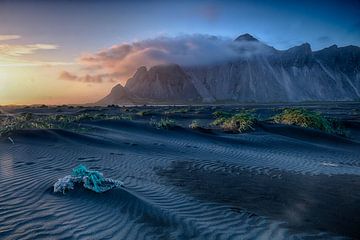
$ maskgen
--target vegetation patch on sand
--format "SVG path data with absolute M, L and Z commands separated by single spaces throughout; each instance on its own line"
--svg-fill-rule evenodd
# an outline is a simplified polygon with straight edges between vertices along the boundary
M 138 112 L 137 111 L 136 115 L 141 116 L 148 116 L 154 114 L 149 110 L 142 110 Z
M 50 115 L 37 115 L 30 113 L 23 113 L 21 114 L 5 116 L 0 118 L 0 136 L 9 135 L 13 131 L 23 129 L 65 129 L 77 131 L 83 131 L 88 129 L 81 124 L 82 121 L 107 120 L 132 120 L 131 116 L 123 115 L 117 115 L 97 114 L 84 113 L 73 115 L 64 115 L 60 114 Z
M 342 135 L 346 135 L 345 131 L 339 122 L 333 119 L 329 119 L 316 112 L 304 109 L 298 108 L 286 108 L 282 112 L 278 114 L 273 117 L 274 122 L 283 124 L 300 126 L 300 127 L 316 129 L 329 133 L 337 134 Z
M 158 120 L 152 119 L 150 121 L 150 125 L 158 129 L 170 129 L 176 126 L 176 122 L 174 120 L 167 118 L 161 118 L 161 119 L 157 121 Z
M 23 113 L 25 114 L 21 114 L 14 116 L 10 116 L 1 118 L 0 121 L 0 136 L 8 135 L 10 133 L 15 130 L 22 129 L 46 129 L 53 128 L 53 124 L 51 122 L 47 121 L 43 121 L 38 118 L 36 118 L 33 114 L 29 113 Z
M 189 112 L 189 108 L 173 108 L 175 109 L 168 110 L 164 112 L 165 115 L 178 114 L 182 114 L 187 113 Z
M 230 116 L 222 116 L 218 113 L 217 115 L 222 117 L 219 117 L 212 122 L 211 125 L 218 126 L 225 131 L 232 132 L 236 132 L 241 133 L 246 132 L 252 130 L 254 130 L 254 126 L 256 122 L 256 118 L 251 114 L 247 112 L 243 112 Z
M 212 113 L 213 117 L 218 118 L 222 118 L 223 116 L 223 118 L 227 117 L 231 117 L 231 114 L 227 112 L 221 111 L 216 111 Z
M 194 129 L 200 128 L 200 124 L 198 120 L 194 120 L 189 124 L 189 128 Z

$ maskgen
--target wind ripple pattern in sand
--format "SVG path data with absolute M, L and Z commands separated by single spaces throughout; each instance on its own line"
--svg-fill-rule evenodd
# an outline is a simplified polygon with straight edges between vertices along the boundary
M 347 150 L 339 153 L 338 149 L 313 145 L 292 139 L 268 134 L 235 136 L 210 136 L 187 131 L 171 131 L 155 130 L 148 127 L 131 126 L 124 127 L 120 125 L 98 125 L 99 131 L 83 136 L 79 134 L 69 134 L 63 131 L 49 131 L 40 133 L 41 137 L 33 141 L 31 135 L 14 137 L 16 144 L 11 144 L 4 141 L 0 143 L 0 239 L 194 239 L 299 239 L 303 238 L 326 239 L 336 236 L 320 232 L 306 233 L 291 233 L 283 226 L 282 222 L 255 215 L 245 211 L 235 212 L 229 206 L 200 200 L 183 193 L 175 187 L 168 184 L 156 173 L 156 169 L 168 166 L 172 162 L 187 160 L 195 163 L 198 168 L 214 171 L 226 171 L 228 165 L 234 165 L 258 173 L 266 173 L 274 168 L 302 174 L 360 174 L 357 164 L 355 153 Z M 93 169 L 101 171 L 108 177 L 124 181 L 126 189 L 113 190 L 104 194 L 98 194 L 82 190 L 75 191 L 62 196 L 52 193 L 52 185 L 57 179 L 65 175 L 80 162 Z

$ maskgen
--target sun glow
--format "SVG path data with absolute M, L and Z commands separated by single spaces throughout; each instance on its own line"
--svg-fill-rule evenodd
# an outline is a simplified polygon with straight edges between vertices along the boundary
M 4 68 L 0 67 L 0 100 L 2 95 L 3 96 L 5 90 L 6 84 L 6 79 L 10 78 L 9 77 L 9 74 L 7 70 Z
M 8 69 L 7 69 L 4 67 L 0 67 L 0 79 L 1 80 L 8 78 L 9 74 Z M 0 61 L 0 66 L 1 66 L 2 63 Z
M 107 93 L 108 89 L 112 87 L 113 83 L 102 83 L 102 84 L 71 81 L 66 81 L 58 79 L 59 74 L 63 68 L 63 65 L 34 65 L 28 66 L 16 64 L 12 64 L 8 66 L 1 65 L 4 61 L 0 61 L 0 105 L 23 104 L 56 104 L 54 105 L 62 104 L 85 103 L 94 102 L 102 97 Z M 73 73 L 77 71 L 76 66 L 69 66 Z

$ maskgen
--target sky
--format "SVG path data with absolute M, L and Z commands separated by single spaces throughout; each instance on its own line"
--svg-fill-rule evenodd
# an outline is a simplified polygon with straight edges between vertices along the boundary
M 335 44 L 339 46 L 354 45 L 360 46 L 360 0 L 296 1 L 265 0 L 211 1 L 163 1 L 59 0 L 48 1 L 14 0 L 0 0 L 0 105 L 13 104 L 77 104 L 95 102 L 104 96 L 118 83 L 124 84 L 139 66 L 148 66 L 170 62 L 185 64 L 195 60 L 205 64 L 208 59 L 231 57 L 231 51 L 226 50 L 233 39 L 244 33 L 249 33 L 265 43 L 281 50 L 306 42 L 310 43 L 314 51 Z

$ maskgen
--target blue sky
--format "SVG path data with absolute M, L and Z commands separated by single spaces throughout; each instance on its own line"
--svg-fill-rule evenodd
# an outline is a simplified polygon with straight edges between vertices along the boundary
M 216 44 L 218 51 L 227 42 L 244 33 L 249 33 L 267 44 L 279 49 L 284 49 L 307 42 L 311 44 L 313 51 L 335 44 L 340 46 L 351 45 L 360 45 L 360 0 L 346 1 L 331 0 L 325 1 L 258 0 L 218 1 L 174 1 L 66 0 L 0 0 L 0 103 L 61 103 L 88 102 L 96 100 L 108 92 L 116 82 L 124 83 L 139 64 L 148 64 L 142 56 L 148 57 L 155 53 L 150 51 L 154 45 L 163 44 L 172 51 L 186 47 L 189 41 L 193 44 Z M 214 35 L 226 38 L 225 42 L 213 43 L 207 42 L 205 35 Z M 114 62 L 112 54 L 127 54 L 128 47 L 133 52 L 123 59 L 117 55 Z M 199 51 L 199 56 L 205 52 L 204 57 L 208 56 L 206 51 Z M 60 92 L 56 89 L 72 89 Z M 38 91 L 28 91 L 29 87 Z M 214 50 L 213 56 L 219 54 Z M 167 39 L 158 39 L 165 36 Z
M 223 1 L 96 1 L 92 0 L 26 1 L 0 1 L 0 34 L 14 34 L 24 36 L 19 42 L 50 42 L 65 48 L 67 57 L 74 57 L 80 51 L 91 51 L 121 42 L 150 38 L 163 34 L 168 35 L 177 35 L 183 33 L 197 33 L 219 35 L 233 37 L 246 32 L 250 33 L 276 48 L 283 49 L 304 42 L 309 42 L 314 49 L 319 49 L 335 43 L 339 45 L 360 45 L 360 1 L 354 1 Z

